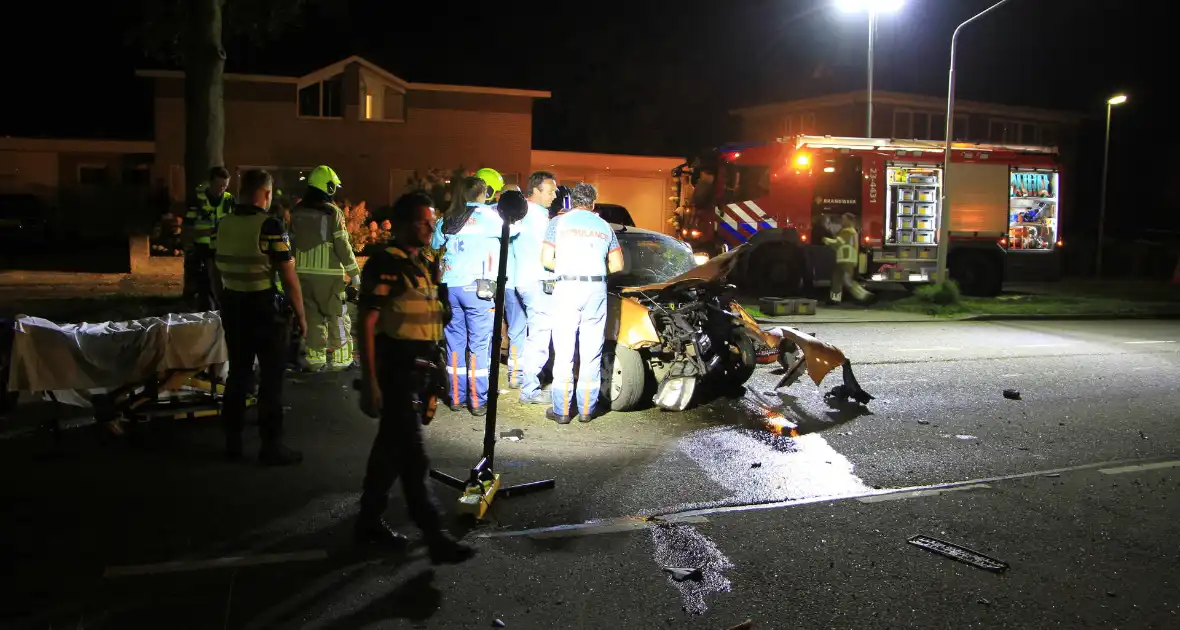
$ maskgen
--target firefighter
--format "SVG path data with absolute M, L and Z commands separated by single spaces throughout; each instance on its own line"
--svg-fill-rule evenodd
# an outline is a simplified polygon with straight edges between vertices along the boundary
M 490 346 L 493 324 L 494 280 L 498 270 L 499 244 L 503 220 L 486 202 L 489 196 L 489 179 L 495 183 L 497 177 L 486 174 L 492 169 L 481 169 L 487 178 L 472 176 L 459 180 L 446 216 L 437 225 L 431 241 L 431 249 L 443 251 L 441 280 L 453 315 L 445 330 L 448 351 L 446 370 L 449 376 L 448 405 L 454 412 L 468 407 L 473 415 L 485 416 L 491 356 Z
M 598 195 L 591 184 L 579 183 L 571 190 L 570 201 L 571 209 L 549 222 L 540 258 L 545 269 L 554 272 L 556 282 L 552 296 L 552 335 L 554 350 L 553 382 L 550 389 L 552 406 L 546 413 L 548 418 L 562 424 L 568 424 L 575 412 L 580 422 L 589 422 L 594 418 L 600 391 L 602 349 L 604 341 L 607 310 L 607 274 L 622 271 L 624 261 L 620 245 L 611 226 L 592 211 Z M 576 342 L 580 361 L 576 386 L 572 375 Z
M 438 295 L 435 270 L 423 251 L 431 239 L 435 221 L 431 198 L 411 192 L 398 199 L 392 210 L 392 240 L 368 262 L 363 272 L 359 304 L 361 363 L 361 409 L 367 416 L 380 419 L 380 425 L 369 457 L 355 532 L 359 542 L 402 548 L 407 538 L 391 530 L 382 518 L 393 483 L 400 475 L 411 518 L 425 536 L 431 560 L 435 563 L 461 563 L 474 555 L 474 549 L 451 538 L 442 527 L 440 514 L 427 485 L 429 467 L 421 427 L 430 421 L 436 402 L 434 397 L 440 377 L 436 376 L 446 310 Z
M 358 286 L 360 281 L 359 269 L 348 235 L 343 212 L 332 201 L 342 182 L 332 168 L 320 165 L 307 176 L 307 192 L 291 213 L 291 238 L 297 272 L 301 278 L 305 310 L 310 328 L 306 340 L 305 368 L 313 371 L 328 368 L 340 369 L 352 364 L 353 354 L 349 320 L 345 306 L 345 289 L 350 277 L 352 286 Z
M 184 218 L 187 245 L 184 260 L 186 292 L 198 310 L 219 310 L 222 282 L 218 277 L 215 263 L 216 237 L 219 222 L 231 212 L 235 204 L 234 196 L 228 192 L 229 174 L 225 167 L 217 166 L 210 169 L 207 182 L 197 188 L 196 203 L 188 208 Z
M 528 183 L 528 211 L 521 223 L 520 234 L 511 241 L 510 248 L 515 254 L 516 299 L 524 312 L 526 335 L 520 351 L 520 402 L 527 404 L 550 404 L 540 389 L 540 375 L 548 359 L 551 340 L 551 325 L 547 316 L 550 296 L 544 292 L 544 282 L 552 280 L 551 276 L 540 264 L 540 256 L 549 222 L 549 207 L 553 204 L 557 194 L 556 176 L 550 172 L 538 171 L 529 176 Z M 513 346 L 511 339 L 512 326 L 510 322 L 510 350 Z M 506 304 L 511 304 L 511 296 L 506 296 Z M 506 314 L 513 311 L 506 306 Z
M 842 301 L 844 287 L 848 288 L 854 299 L 859 302 L 869 302 L 875 297 L 855 280 L 859 256 L 859 235 L 856 229 L 857 216 L 852 213 L 844 213 L 841 219 L 841 228 L 834 237 L 824 237 L 824 243 L 835 250 L 836 258 L 830 289 L 830 304 L 839 305 Z
M 280 221 L 268 213 L 272 198 L 273 178 L 265 170 L 250 170 L 241 176 L 239 197 L 242 201 L 218 226 L 216 263 L 223 282 L 221 313 L 229 362 L 229 372 L 222 412 L 228 459 L 236 460 L 242 457 L 242 433 L 247 394 L 252 390 L 255 358 L 260 368 L 257 411 L 262 444 L 258 458 L 265 465 L 290 465 L 302 462 L 302 454 L 285 446 L 282 441 L 283 414 L 281 392 L 285 366 L 285 351 L 293 321 L 301 336 L 307 329 L 299 282 L 291 255 L 289 240 Z M 282 277 L 285 294 L 278 291 L 276 274 Z

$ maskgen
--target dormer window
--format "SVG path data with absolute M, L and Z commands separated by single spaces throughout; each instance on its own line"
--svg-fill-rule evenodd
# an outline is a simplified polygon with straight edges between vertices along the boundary
M 362 68 L 360 72 L 360 100 L 362 105 L 361 120 L 370 121 L 405 122 L 405 93 L 403 88 L 369 70 Z
M 311 118 L 343 118 L 343 74 L 338 74 L 327 79 L 298 87 L 298 112 L 300 117 Z

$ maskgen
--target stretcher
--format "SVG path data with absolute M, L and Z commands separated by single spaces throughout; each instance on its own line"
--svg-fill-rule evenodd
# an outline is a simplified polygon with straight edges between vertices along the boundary
M 0 350 L 8 359 L 7 389 L 11 392 L 25 393 L 68 405 L 94 408 L 94 420 L 116 435 L 123 435 L 125 423 L 141 423 L 160 418 L 199 418 L 219 415 L 228 358 L 221 319 L 217 312 L 171 314 L 123 322 L 60 324 L 37 317 L 21 316 L 12 321 L 9 333 L 1 337 Z M 56 433 L 62 428 L 60 413 L 42 423 L 42 427 Z

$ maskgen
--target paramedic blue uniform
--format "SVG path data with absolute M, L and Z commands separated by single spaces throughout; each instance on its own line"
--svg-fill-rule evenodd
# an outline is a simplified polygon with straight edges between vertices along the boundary
M 588 421 L 593 417 L 599 395 L 601 376 L 601 357 L 604 340 L 607 310 L 607 255 L 621 247 L 611 226 L 591 211 L 576 208 L 557 217 L 548 224 L 545 241 L 556 249 L 554 276 L 557 281 L 552 298 L 552 338 L 554 349 L 553 382 L 550 391 L 554 414 L 560 417 L 578 415 L 580 420 Z M 575 341 L 581 358 L 575 387 L 573 372 Z
M 453 317 L 444 329 L 447 347 L 448 399 L 451 406 L 469 405 L 474 414 L 485 410 L 487 399 L 494 302 L 477 297 L 477 279 L 494 280 L 498 270 L 499 244 L 503 221 L 494 208 L 481 204 L 467 204 L 475 209 L 468 221 L 456 234 L 448 235 L 443 232 L 444 221 L 438 221 L 431 243 L 433 249 L 444 249 L 441 283 L 446 286 Z
M 511 321 L 509 326 L 510 344 L 519 348 L 519 377 L 521 402 L 547 402 L 540 390 L 540 374 L 548 359 L 551 340 L 551 325 L 548 314 L 551 297 L 543 292 L 542 283 L 553 276 L 541 265 L 541 251 L 549 224 L 549 209 L 529 201 L 527 215 L 520 223 L 520 234 L 510 243 L 516 262 L 516 294 L 525 316 L 523 325 L 516 332 L 518 336 L 514 338 Z M 523 344 L 514 340 L 523 338 Z M 510 361 L 510 372 L 513 367 Z

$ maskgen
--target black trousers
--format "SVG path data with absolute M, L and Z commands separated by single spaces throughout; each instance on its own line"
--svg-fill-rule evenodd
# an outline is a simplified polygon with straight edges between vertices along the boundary
M 278 291 L 239 292 L 226 289 L 222 293 L 221 315 L 228 352 L 229 371 L 222 411 L 222 420 L 227 433 L 242 433 L 247 399 L 254 386 L 254 364 L 257 357 L 260 371 L 257 408 L 260 432 L 264 443 L 274 442 L 281 438 L 283 418 L 281 394 L 292 322 L 290 314 L 280 306 Z
M 200 311 L 220 310 L 222 299 L 222 283 L 215 264 L 215 250 L 204 244 L 196 244 L 192 252 L 186 254 L 184 261 L 185 291 L 186 297 L 193 302 L 194 308 Z
M 395 481 L 401 478 L 411 520 L 428 535 L 441 530 L 441 516 L 427 483 L 429 463 L 425 448 L 422 429 L 422 416 L 425 398 L 425 376 L 414 369 L 415 357 L 425 357 L 438 361 L 437 345 L 420 342 L 396 340 L 380 334 L 376 339 L 375 355 L 378 380 L 383 399 L 379 429 L 369 456 L 361 501 L 361 519 L 379 519 L 387 507 L 389 493 Z

